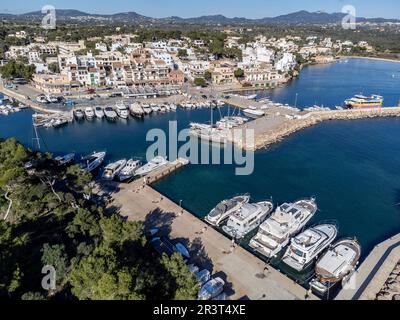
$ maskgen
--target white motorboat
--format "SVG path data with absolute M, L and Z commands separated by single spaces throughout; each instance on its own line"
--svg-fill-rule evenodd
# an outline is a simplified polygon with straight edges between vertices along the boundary
M 314 198 L 306 200 L 300 200 L 294 203 L 285 203 L 278 207 L 274 213 L 261 225 L 257 235 L 250 241 L 250 247 L 251 247 L 263 255 L 269 258 L 273 258 L 285 247 L 289 244 L 290 238 L 302 230 L 302 229 L 311 219 L 315 214 L 318 209 Z
M 94 119 L 95 115 L 94 111 L 92 107 L 86 107 L 84 113 L 87 120 L 90 120 Z
M 48 95 L 44 97 L 46 97 L 46 98 L 49 103 L 58 103 L 58 98 L 50 95 Z
M 96 107 L 95 108 L 95 115 L 98 119 L 102 119 L 106 116 L 105 115 L 103 108 L 99 106 L 98 106 Z
M 335 243 L 318 261 L 316 265 L 315 271 L 317 278 L 311 282 L 311 287 L 313 291 L 319 294 L 324 295 L 332 288 L 342 282 L 346 282 L 355 271 L 361 256 L 361 247 L 357 240 L 353 239 L 344 239 Z
M 88 172 L 91 172 L 98 168 L 103 162 L 106 156 L 106 152 L 95 152 L 92 154 L 87 156 L 82 159 L 83 160 L 85 161 L 84 169 Z
M 161 156 L 158 156 L 156 157 L 150 161 L 145 165 L 136 170 L 135 176 L 144 176 L 168 164 L 169 163 L 166 158 L 165 158 Z
M 242 205 L 250 201 L 250 196 L 246 195 L 238 196 L 231 199 L 222 201 L 209 213 L 205 219 L 207 222 L 214 226 L 219 226 L 223 222 L 230 217 L 230 215 L 239 210 Z
M 119 180 L 122 182 L 133 178 L 137 169 L 138 169 L 140 165 L 140 161 L 131 159 L 127 161 L 126 166 L 122 169 L 118 175 Z
M 144 116 L 145 112 L 141 106 L 141 105 L 137 103 L 134 103 L 130 105 L 130 111 L 131 115 L 138 118 L 142 118 Z
M 121 102 L 120 102 L 116 104 L 115 109 L 116 112 L 119 117 L 123 119 L 128 119 L 129 117 L 129 112 L 126 106 Z
M 261 118 L 265 116 L 265 112 L 262 110 L 250 108 L 243 110 L 243 114 L 248 117 L 254 119 L 256 119 Z
M 218 296 L 224 291 L 224 287 L 225 283 L 221 278 L 214 278 L 209 281 L 205 284 L 204 285 L 199 292 L 198 296 L 198 300 L 210 300 Z
M 169 106 L 172 111 L 176 111 L 177 110 L 177 106 L 174 104 L 170 104 Z
M 156 105 L 152 105 L 151 107 L 154 113 L 155 112 L 160 112 L 161 111 L 160 107 Z
M 222 228 L 225 233 L 234 238 L 239 239 L 243 238 L 247 234 L 255 229 L 260 226 L 271 213 L 274 207 L 273 203 L 269 201 L 259 202 L 260 203 L 251 204 L 247 203 L 242 205 L 238 210 L 231 215 L 226 225 Z
M 80 109 L 75 109 L 73 112 L 73 114 L 76 120 L 80 120 L 84 119 L 85 115 L 83 111 Z
M 60 167 L 61 166 L 66 165 L 72 162 L 75 158 L 75 154 L 73 153 L 62 156 L 59 156 L 54 159 Z
M 116 162 L 110 164 L 105 167 L 102 177 L 102 179 L 107 180 L 113 180 L 127 164 L 127 162 L 124 158 L 124 160 L 120 160 Z
M 107 119 L 107 120 L 114 121 L 118 118 L 118 115 L 117 114 L 112 107 L 106 107 L 104 110 L 105 115 Z
M 145 114 L 148 115 L 152 113 L 153 111 L 152 107 L 149 105 L 144 104 L 143 106 L 142 104 L 142 108 Z
M 49 102 L 46 97 L 45 95 L 38 95 L 40 96 L 36 97 L 36 101 L 39 103 L 44 104 L 50 103 Z
M 292 239 L 291 243 L 282 260 L 286 264 L 295 270 L 301 272 L 317 259 L 320 254 L 335 240 L 338 230 L 336 226 L 331 224 L 322 224 L 317 226 L 309 228 L 304 232 Z

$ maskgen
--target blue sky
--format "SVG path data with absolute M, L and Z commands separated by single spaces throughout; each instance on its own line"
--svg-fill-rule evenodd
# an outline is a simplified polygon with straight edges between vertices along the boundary
M 165 17 L 174 15 L 184 17 L 190 17 L 213 14 L 222 14 L 229 17 L 235 16 L 253 18 L 270 17 L 293 12 L 304 9 L 310 11 L 340 12 L 343 6 L 349 4 L 354 5 L 357 10 L 357 16 L 374 17 L 400 18 L 400 0 L 283 0 L 202 0 L 198 1 L 188 0 L 88 0 L 28 0 L 0 0 L 0 12 L 5 13 L 21 13 L 40 10 L 43 5 L 50 4 L 59 9 L 76 9 L 91 13 L 112 13 L 128 11 L 135 11 L 146 16 L 159 17 Z

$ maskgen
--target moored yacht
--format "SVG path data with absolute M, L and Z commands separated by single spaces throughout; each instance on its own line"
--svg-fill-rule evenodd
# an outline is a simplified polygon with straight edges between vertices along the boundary
M 226 225 L 222 228 L 225 233 L 234 238 L 239 239 L 243 238 L 247 234 L 255 229 L 261 225 L 270 214 L 273 210 L 274 206 L 272 202 L 268 201 L 251 204 L 248 203 L 244 204 L 235 212 L 231 215 Z
M 94 153 L 83 158 L 81 159 L 86 162 L 85 163 L 84 168 L 87 172 L 91 172 L 98 168 L 103 162 L 105 158 L 106 154 L 106 152 L 94 152 Z
M 99 106 L 95 107 L 95 116 L 99 119 L 103 119 L 105 116 L 103 108 Z
M 243 111 L 244 115 L 245 115 L 250 118 L 255 119 L 257 119 L 263 117 L 265 114 L 265 112 L 256 108 L 249 108 L 244 110 Z
M 336 238 L 338 231 L 337 226 L 330 224 L 322 224 L 308 229 L 291 240 L 291 243 L 283 258 L 283 262 L 295 270 L 302 271 L 308 267 L 311 263 L 315 261 L 318 257 Z
M 355 271 L 361 256 L 361 247 L 356 239 L 344 239 L 335 243 L 317 262 L 315 270 L 317 278 L 311 282 L 311 287 L 314 292 L 324 295 L 327 291 L 341 282 L 345 282 Z
M 161 156 L 158 156 L 156 157 L 150 161 L 145 165 L 136 170 L 135 176 L 144 176 L 168 164 L 169 163 L 166 158 L 165 158 Z
M 118 116 L 116 112 L 114 111 L 112 107 L 106 107 L 104 110 L 105 115 L 107 119 L 107 120 L 114 121 L 118 118 Z
M 143 117 L 145 113 L 142 107 L 138 103 L 134 103 L 130 105 L 130 111 L 131 115 L 138 118 L 142 118 Z
M 250 241 L 250 247 L 269 258 L 275 257 L 282 249 L 288 245 L 291 237 L 301 231 L 302 229 L 310 220 L 315 214 L 318 209 L 314 198 L 306 200 L 300 200 L 294 203 L 285 203 L 278 207 L 274 213 L 261 225 L 257 235 Z
M 73 153 L 62 156 L 59 156 L 54 159 L 60 167 L 61 166 L 66 165 L 70 163 L 74 160 L 75 156 L 75 154 Z
M 86 119 L 89 120 L 93 120 L 95 116 L 95 115 L 94 111 L 92 107 L 88 107 L 84 109 L 86 110 L 84 111 Z
M 140 165 L 140 161 L 131 159 L 129 160 L 128 160 L 125 167 L 120 171 L 118 175 L 118 179 L 122 182 L 133 178 L 137 169 L 138 169 Z
M 84 112 L 80 109 L 75 109 L 73 112 L 74 117 L 76 120 L 80 120 L 84 119 Z
M 207 222 L 214 226 L 218 226 L 227 219 L 236 211 L 239 210 L 242 205 L 250 201 L 250 196 L 246 195 L 238 196 L 231 199 L 222 201 L 209 213 L 205 219 Z
M 127 162 L 124 158 L 124 160 L 120 160 L 116 162 L 110 164 L 105 167 L 102 177 L 102 179 L 107 180 L 113 180 L 127 164 Z
M 150 105 L 146 104 L 142 105 L 142 108 L 145 114 L 148 115 L 152 113 L 153 111 L 153 110 Z
M 122 102 L 118 102 L 115 107 L 115 112 L 116 110 L 117 115 L 123 119 L 128 119 L 129 117 L 129 113 L 127 107 Z

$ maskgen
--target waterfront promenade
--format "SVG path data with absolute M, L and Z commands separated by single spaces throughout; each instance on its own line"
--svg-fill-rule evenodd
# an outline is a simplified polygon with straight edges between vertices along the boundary
M 211 270 L 215 274 L 222 277 L 226 282 L 227 294 L 234 300 L 240 299 L 263 300 L 295 300 L 318 299 L 312 295 L 308 296 L 305 289 L 244 249 L 239 246 L 232 247 L 232 241 L 189 212 L 159 193 L 150 186 L 144 183 L 144 179 L 140 179 L 130 184 L 113 184 L 113 201 L 109 206 L 109 210 L 118 212 L 123 216 L 133 221 L 143 221 L 147 229 L 158 228 L 173 239 L 178 239 L 187 245 L 196 263 Z M 159 171 L 156 175 L 161 177 L 163 173 Z
M 342 290 L 341 291 L 336 298 L 336 300 L 375 300 L 378 294 L 384 286 L 390 275 L 400 260 L 400 234 L 399 234 L 391 238 L 376 246 L 349 281 L 351 286 Z

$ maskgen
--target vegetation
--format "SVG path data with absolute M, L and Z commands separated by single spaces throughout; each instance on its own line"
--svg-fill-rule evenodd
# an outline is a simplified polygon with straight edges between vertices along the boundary
M 159 257 L 148 243 L 142 223 L 125 221 L 117 214 L 104 214 L 104 208 L 87 199 L 83 193 L 90 190 L 90 176 L 77 166 L 62 168 L 58 167 L 49 155 L 33 152 L 26 149 L 14 139 L 0 141 L 0 298 L 32 300 L 57 299 L 121 299 L 126 300 L 195 299 L 198 289 L 196 281 L 180 255 Z M 56 269 L 56 288 L 49 291 L 42 289 L 41 284 L 43 277 L 42 268 L 48 264 Z M 23 164 L 33 159 L 34 169 L 26 170 Z
M 34 65 L 28 65 L 24 63 L 27 61 L 21 61 L 11 59 L 6 65 L 0 67 L 0 72 L 5 79 L 19 78 L 23 78 L 27 81 L 31 79 L 36 69 Z
M 244 77 L 244 71 L 241 69 L 239 68 L 234 71 L 234 75 L 236 78 L 240 78 Z
M 194 80 L 194 84 L 197 86 L 206 87 L 207 85 L 207 83 L 205 79 L 203 78 L 195 78 Z

